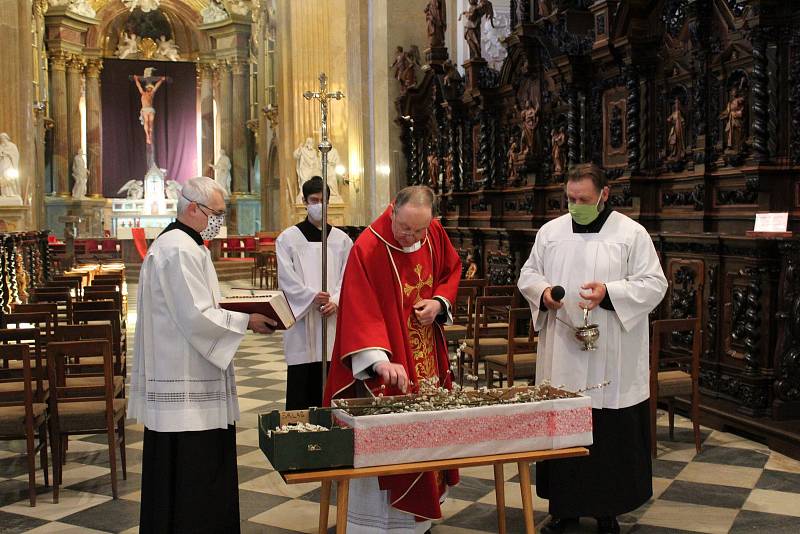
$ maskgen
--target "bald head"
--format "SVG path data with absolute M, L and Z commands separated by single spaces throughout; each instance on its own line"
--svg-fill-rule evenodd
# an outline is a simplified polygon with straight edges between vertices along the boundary
M 435 194 L 428 186 L 411 186 L 405 188 L 398 193 L 395 199 L 392 215 L 392 228 L 395 239 L 404 247 L 408 247 L 421 240 L 425 235 L 434 215 L 435 207 Z
M 394 210 L 396 211 L 405 206 L 412 206 L 417 208 L 424 207 L 429 208 L 433 217 L 435 210 L 435 194 L 432 189 L 426 186 L 408 186 L 400 191 L 397 195 L 394 202 Z

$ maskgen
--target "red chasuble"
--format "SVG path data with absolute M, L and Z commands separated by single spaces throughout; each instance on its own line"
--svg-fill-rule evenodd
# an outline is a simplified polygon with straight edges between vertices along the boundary
M 364 231 L 354 244 L 347 263 L 341 289 L 337 323 L 337 333 L 325 393 L 325 405 L 329 405 L 332 398 L 356 396 L 350 356 L 366 349 L 380 349 L 386 352 L 391 362 L 404 365 L 411 382 L 410 392 L 416 391 L 420 379 L 436 376 L 444 387 L 451 388 L 452 381 L 443 329 L 438 323 L 425 327 L 419 324 L 413 312 L 413 305 L 420 300 L 440 296 L 455 305 L 461 270 L 461 261 L 438 220 L 433 220 L 419 250 L 406 254 L 393 236 L 391 229 L 391 206 Z M 446 484 L 453 485 L 458 482 L 457 470 L 442 474 L 429 472 L 379 478 L 381 489 L 390 491 L 391 506 L 424 519 L 441 519 L 439 500 Z M 364 382 L 375 394 L 394 395 L 403 394 L 395 387 L 387 386 L 382 391 L 380 378 Z

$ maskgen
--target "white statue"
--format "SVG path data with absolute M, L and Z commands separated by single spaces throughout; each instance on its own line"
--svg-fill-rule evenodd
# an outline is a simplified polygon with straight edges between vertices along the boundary
M 338 178 L 335 169 L 340 164 L 341 160 L 340 156 L 336 148 L 332 147 L 328 154 L 327 161 L 327 180 L 330 190 L 330 197 L 329 201 L 333 203 L 343 203 L 342 199 L 338 190 Z
M 95 18 L 96 14 L 95 10 L 90 6 L 87 0 L 71 0 L 70 6 L 67 11 L 75 13 L 82 16 L 91 18 Z
M 157 10 L 159 7 L 160 0 L 122 0 L 123 4 L 132 12 L 138 7 L 141 11 L 147 13 L 147 12 Z
M 133 33 L 129 34 L 122 32 L 121 34 L 116 52 L 117 58 L 124 59 L 129 56 L 137 54 L 139 50 L 140 37 Z
M 166 195 L 167 199 L 173 200 L 177 200 L 179 196 L 182 189 L 182 185 L 178 182 L 174 180 L 166 180 Z
M 167 40 L 163 34 L 157 43 L 158 47 L 156 53 L 156 58 L 165 58 L 171 61 L 178 61 L 180 60 L 177 46 L 173 39 Z
M 22 205 L 19 186 L 19 152 L 18 148 L 10 139 L 7 133 L 0 133 L 0 203 L 7 205 Z
M 299 189 L 297 203 L 302 203 L 302 185 L 309 179 L 314 176 L 322 176 L 321 158 L 318 149 L 313 145 L 313 141 L 310 137 L 294 151 L 293 156 L 297 161 L 296 167 Z
M 218 0 L 210 0 L 208 6 L 202 9 L 201 12 L 202 19 L 204 24 L 222 21 L 228 19 L 229 15 L 225 9 Z
M 74 156 L 72 171 L 72 175 L 74 182 L 72 193 L 72 197 L 77 199 L 86 197 L 88 176 L 88 171 L 83 156 L 83 151 L 81 150 Z
M 215 170 L 215 181 L 225 190 L 225 198 L 229 197 L 231 193 L 231 169 L 232 167 L 230 159 L 224 150 L 220 148 L 220 154 L 215 164 L 210 166 Z
M 142 180 L 136 180 L 132 179 L 127 182 L 123 186 L 118 192 L 117 194 L 121 194 L 127 191 L 127 199 L 132 200 L 139 200 L 143 198 L 144 191 L 143 184 Z

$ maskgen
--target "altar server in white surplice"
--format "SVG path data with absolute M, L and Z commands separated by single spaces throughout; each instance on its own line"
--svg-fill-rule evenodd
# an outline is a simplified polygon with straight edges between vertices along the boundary
M 518 286 L 530 304 L 535 328 L 539 333 L 536 382 L 549 381 L 575 391 L 608 381 L 605 387 L 588 392 L 592 399 L 594 431 L 594 442 L 589 457 L 537 463 L 536 488 L 539 496 L 549 499 L 551 521 L 541 532 L 561 533 L 579 517 L 596 517 L 600 534 L 620 532 L 616 517 L 643 505 L 652 495 L 649 425 L 649 313 L 660 303 L 667 289 L 667 283 L 650 236 L 642 226 L 623 214 L 613 211 L 607 203 L 609 192 L 605 175 L 594 165 L 583 165 L 570 174 L 566 187 L 570 213 L 546 223 L 538 232 L 529 258 L 522 268 Z M 600 334 L 597 351 L 583 351 L 571 328 L 556 319 L 577 326 L 583 324 L 583 308 L 590 309 L 590 323 L 598 323 Z M 560 302 L 553 300 L 551 291 L 554 286 L 562 286 L 566 294 Z
M 327 317 L 327 361 L 330 361 L 336 334 L 336 323 L 340 289 L 346 263 L 353 244 L 351 239 L 341 230 L 328 225 L 327 292 L 321 291 L 321 281 L 322 177 L 314 176 L 305 182 L 302 187 L 303 200 L 308 212 L 308 217 L 298 224 L 283 231 L 276 240 L 279 288 L 283 290 L 298 321 L 283 335 L 285 355 L 287 366 L 286 410 L 306 409 L 312 406 L 322 406 L 322 316 Z
M 131 376 L 130 417 L 144 424 L 140 521 L 140 532 L 159 533 L 239 532 L 239 512 L 235 422 L 239 417 L 234 371 L 233 357 L 248 328 L 262 334 L 271 334 L 276 323 L 262 315 L 227 311 L 219 308 L 220 288 L 210 253 L 203 241 L 213 239 L 224 223 L 225 205 L 222 188 L 211 178 L 200 177 L 188 181 L 182 189 L 177 208 L 177 220 L 169 225 L 153 243 L 144 258 L 139 279 L 135 336 L 135 354 Z

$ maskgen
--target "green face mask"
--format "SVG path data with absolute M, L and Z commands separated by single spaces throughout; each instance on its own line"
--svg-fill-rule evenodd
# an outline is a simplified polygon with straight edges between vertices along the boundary
M 573 219 L 577 224 L 585 226 L 593 222 L 599 215 L 599 207 L 601 196 L 595 205 L 568 203 L 568 210 Z

